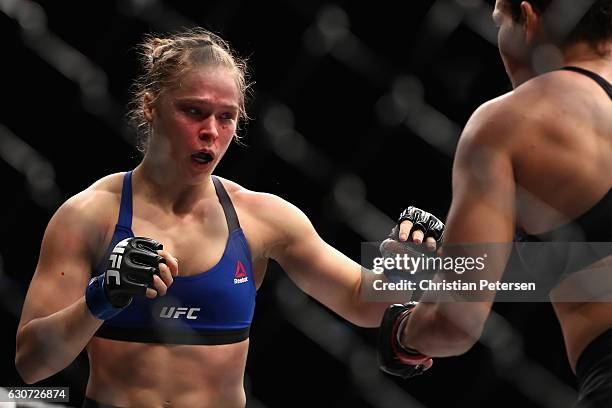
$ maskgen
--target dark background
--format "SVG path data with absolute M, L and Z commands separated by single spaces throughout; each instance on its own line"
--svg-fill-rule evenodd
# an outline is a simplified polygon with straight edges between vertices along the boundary
M 5 350 L 0 361 L 0 386 L 23 385 L 14 368 L 14 338 L 23 298 L 36 265 L 41 239 L 48 221 L 61 202 L 106 174 L 132 169 L 140 160 L 123 119 L 131 82 L 138 75 L 134 47 L 146 32 L 164 32 L 196 24 L 217 32 L 250 60 L 255 96 L 248 108 L 252 119 L 242 133 L 248 146 L 232 145 L 216 173 L 250 189 L 277 194 L 304 210 L 325 240 L 358 261 L 361 241 L 381 239 L 400 210 L 410 203 L 444 217 L 449 207 L 452 156 L 461 128 L 478 105 L 511 89 L 495 46 L 495 31 L 490 19 L 492 3 L 470 0 L 348 2 L 292 1 L 247 2 L 238 0 L 212 1 L 90 1 L 0 1 L 2 108 L 0 112 L 0 170 L 3 182 L 0 245 L 0 307 Z M 403 382 L 379 373 L 375 363 L 374 330 L 355 328 L 298 291 L 276 264 L 271 264 L 257 301 L 246 380 L 251 407 L 315 406 L 326 407 L 570 407 L 575 384 L 565 357 L 559 328 L 549 304 L 497 304 L 483 341 L 464 356 L 436 361 L 433 369 L 424 376 Z M 38 385 L 71 386 L 71 405 L 80 405 L 88 375 L 87 360 L 83 355 L 69 368 Z

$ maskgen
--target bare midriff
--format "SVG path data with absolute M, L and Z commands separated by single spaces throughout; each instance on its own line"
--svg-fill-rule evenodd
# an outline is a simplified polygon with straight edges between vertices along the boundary
M 102 338 L 94 337 L 87 348 L 91 368 L 86 394 L 90 398 L 102 403 L 123 407 L 178 407 L 224 407 L 233 408 L 244 407 L 246 403 L 243 381 L 249 341 L 225 345 L 180 345 L 140 343 L 110 340 Z

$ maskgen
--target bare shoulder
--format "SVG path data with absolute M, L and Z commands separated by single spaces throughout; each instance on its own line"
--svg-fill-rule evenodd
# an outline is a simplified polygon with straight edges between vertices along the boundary
M 304 216 L 301 210 L 292 204 L 280 197 L 276 195 L 268 193 L 250 190 L 232 181 L 220 177 L 234 205 L 251 214 L 255 214 L 263 219 L 282 218 L 289 216 Z
M 466 125 L 461 137 L 460 145 L 485 145 L 491 147 L 513 150 L 523 148 L 526 143 L 533 143 L 540 137 L 547 137 L 551 135 L 557 135 L 577 116 L 568 114 L 573 108 L 574 102 L 568 99 L 566 85 L 568 78 L 558 79 L 559 73 L 551 73 L 536 77 L 516 88 L 516 89 L 484 103 L 475 111 Z
M 78 215 L 85 218 L 102 218 L 110 212 L 116 211 L 121 197 L 123 172 L 106 176 L 96 181 L 86 189 L 69 198 L 58 210 L 58 214 L 69 214 L 74 216 Z
M 461 135 L 458 148 L 470 146 L 487 146 L 493 148 L 510 148 L 518 142 L 517 138 L 524 134 L 524 130 L 532 125 L 529 111 L 525 109 L 515 92 L 510 92 L 501 96 L 486 102 L 476 109 L 468 121 Z
M 100 179 L 84 190 L 71 197 L 60 206 L 49 222 L 42 241 L 38 263 L 29 287 L 20 322 L 20 327 L 35 318 L 48 315 L 66 307 L 83 295 L 84 288 L 89 280 L 92 268 L 100 252 L 101 243 L 108 229 L 109 216 L 118 206 L 121 189 L 122 174 L 115 174 Z M 55 294 L 62 293 L 61 297 Z
M 604 92 L 596 93 L 598 85 L 591 79 L 583 75 L 568 71 L 553 71 L 538 76 L 523 84 L 514 91 L 513 99 L 517 106 L 521 108 L 532 123 L 538 125 L 547 135 L 563 135 L 569 130 L 585 122 L 596 122 L 598 115 L 609 116 L 609 99 Z
M 305 227 L 311 224 L 307 217 L 299 208 L 282 198 L 273 194 L 255 191 L 247 189 L 236 183 L 229 180 L 220 178 L 224 185 L 242 220 L 243 215 L 255 221 L 258 225 L 258 227 L 272 230 L 277 234 L 281 234 L 295 228 Z
M 110 223 L 116 221 L 121 194 L 123 173 L 116 173 L 98 180 L 84 190 L 72 196 L 59 207 L 49 223 L 48 230 L 59 230 L 66 234 L 73 232 L 77 235 L 89 235 L 97 244 L 102 241 Z

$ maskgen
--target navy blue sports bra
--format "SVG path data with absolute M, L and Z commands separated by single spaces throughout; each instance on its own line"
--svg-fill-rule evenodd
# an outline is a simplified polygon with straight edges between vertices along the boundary
M 230 198 L 219 179 L 213 176 L 213 181 L 217 195 L 224 211 L 229 231 L 229 235 L 224 252 L 218 263 L 209 270 L 192 276 L 176 276 L 166 295 L 152 300 L 144 297 L 135 297 L 129 306 L 115 317 L 104 322 L 95 335 L 104 338 L 134 342 L 211 345 L 236 343 L 248 338 L 255 307 L 256 289 L 252 271 L 251 253 Z M 103 274 L 107 266 L 108 256 L 116 244 L 126 238 L 135 236 L 131 230 L 132 218 L 132 172 L 127 172 L 124 177 L 118 221 L 106 256 L 94 271 L 94 275 Z

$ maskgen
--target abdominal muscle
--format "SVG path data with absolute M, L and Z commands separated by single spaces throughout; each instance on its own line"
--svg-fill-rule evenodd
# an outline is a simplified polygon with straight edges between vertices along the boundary
M 124 407 L 220 407 L 237 408 L 246 406 L 246 399 L 243 386 L 244 372 L 249 343 L 248 339 L 239 343 L 224 345 L 180 345 L 125 342 L 93 337 L 87 348 L 90 365 L 90 374 L 86 394 L 90 398 L 99 402 Z

